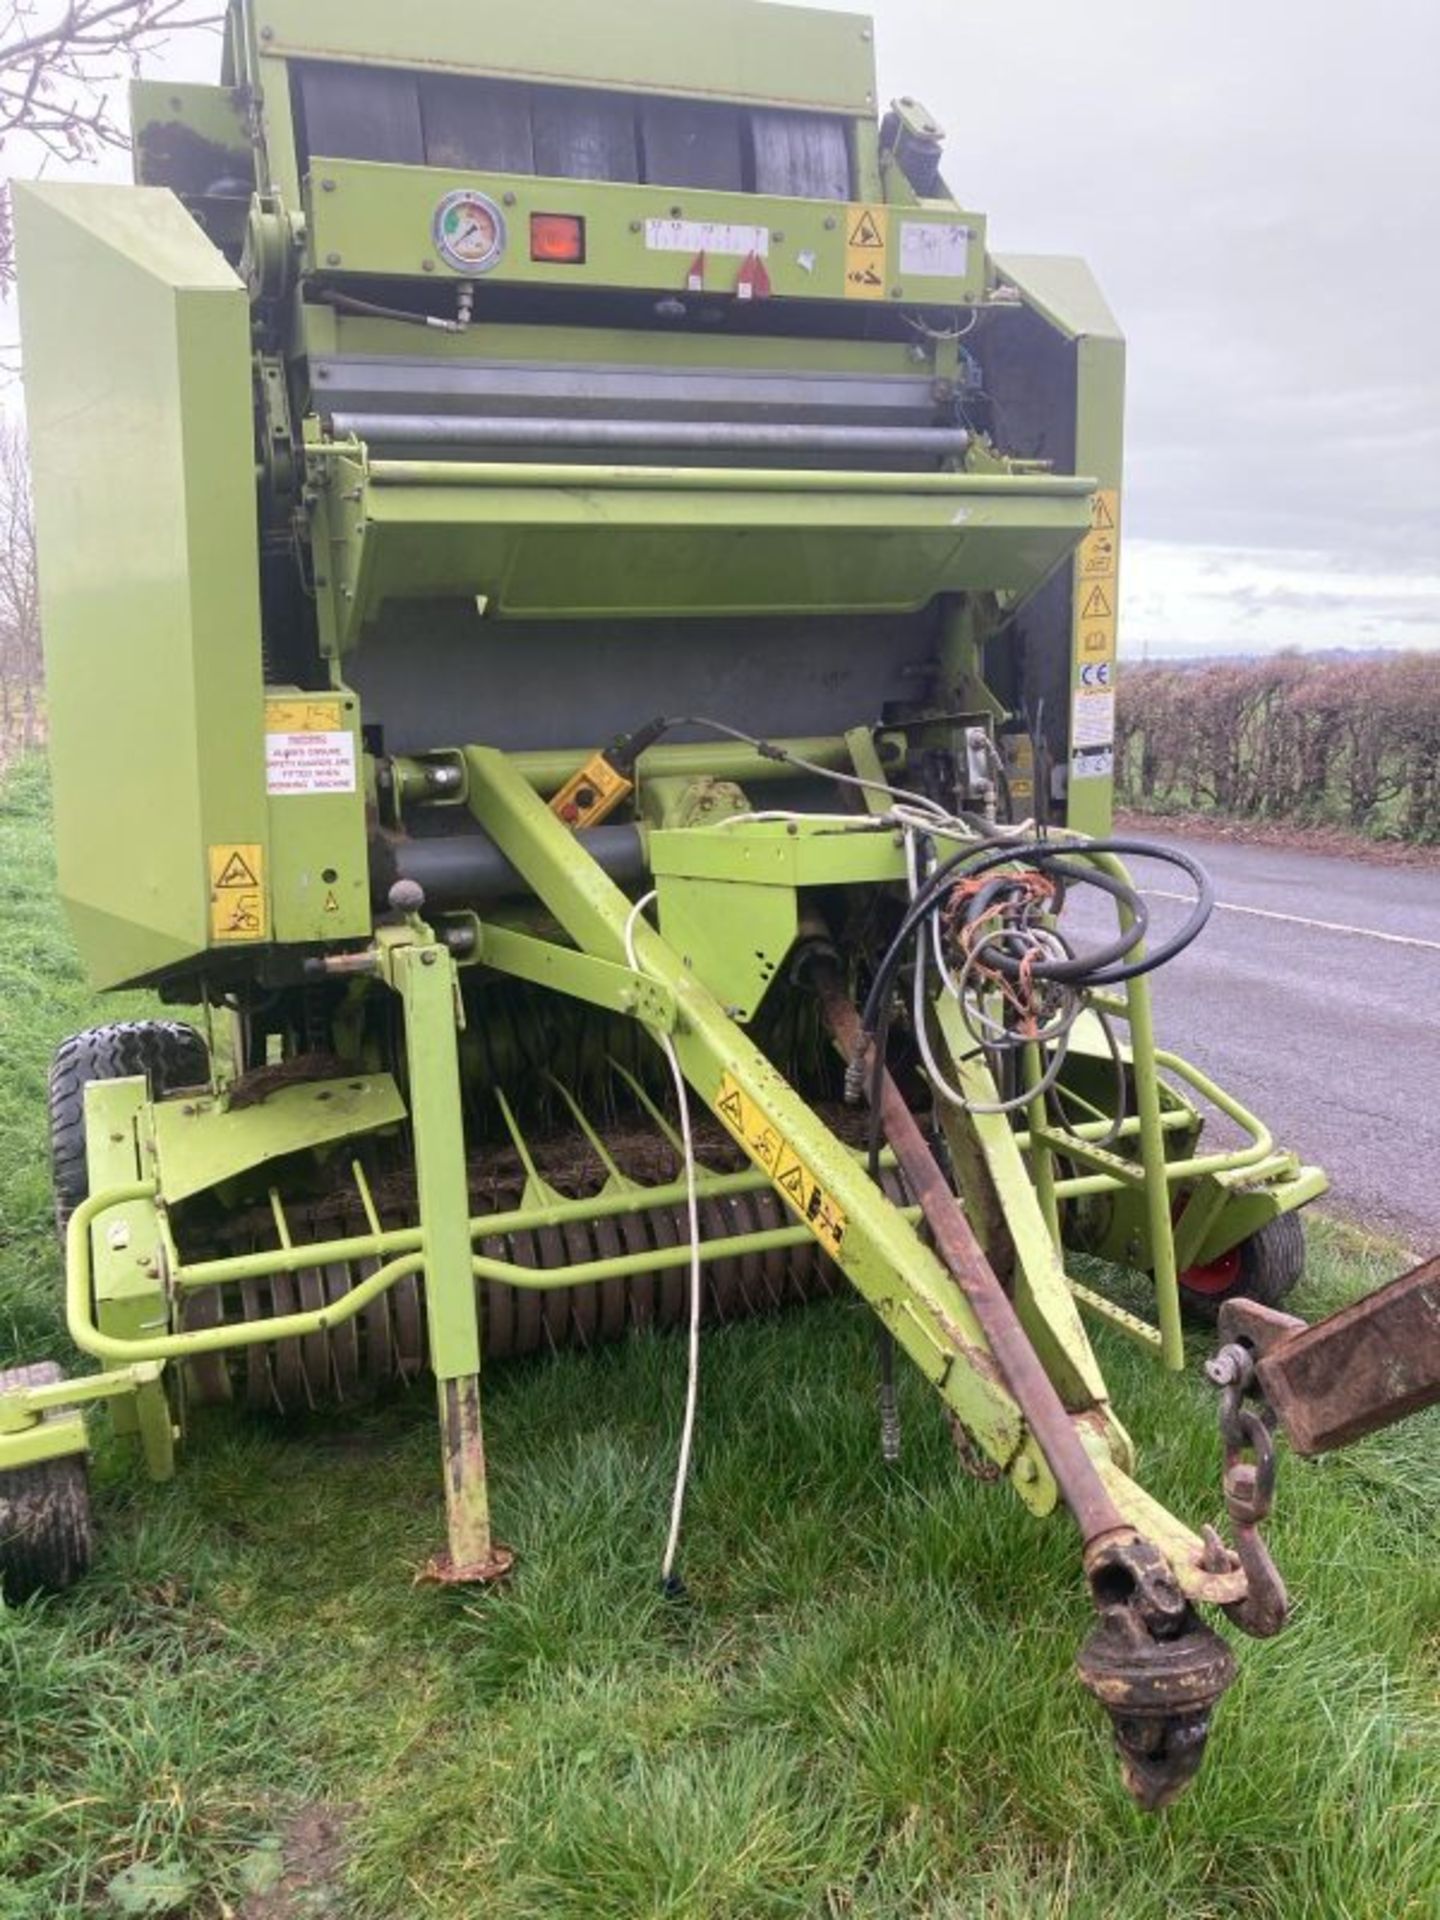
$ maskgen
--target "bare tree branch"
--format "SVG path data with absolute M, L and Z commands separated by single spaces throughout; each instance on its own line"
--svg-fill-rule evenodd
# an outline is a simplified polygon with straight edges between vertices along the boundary
M 43 679 L 35 536 L 25 435 L 18 421 L 0 421 L 0 764 L 10 751 L 40 744 L 43 734 Z
M 216 24 L 215 0 L 0 0 L 0 157 L 15 140 L 26 139 L 63 163 L 94 162 L 106 149 L 122 149 L 129 145 L 127 129 L 113 111 L 110 93 L 116 82 L 138 70 L 140 59 L 158 53 L 175 33 Z M 8 206 L 0 214 L 0 292 L 14 277 Z

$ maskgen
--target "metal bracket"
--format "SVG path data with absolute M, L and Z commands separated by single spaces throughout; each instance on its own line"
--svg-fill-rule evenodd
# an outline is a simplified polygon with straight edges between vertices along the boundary
M 277 500 L 288 499 L 294 491 L 297 479 L 295 436 L 288 394 L 284 361 L 278 355 L 257 355 L 257 386 L 262 416 L 262 452 L 268 480 Z
M 24 1388 L 12 1389 L 0 1395 L 0 1437 L 27 1432 L 47 1414 L 57 1409 L 69 1409 L 88 1403 L 125 1396 L 144 1386 L 158 1382 L 164 1370 L 164 1361 L 139 1361 L 110 1371 Z
M 49 1460 L 88 1452 L 89 1442 L 82 1406 L 103 1401 L 140 1400 L 147 1390 L 156 1390 L 164 1370 L 164 1362 L 142 1361 L 100 1373 L 29 1387 L 12 1389 L 0 1395 L 0 1472 L 36 1465 Z M 164 1441 L 157 1447 L 142 1421 L 140 1432 L 154 1477 L 165 1477 Z
M 14 1424 L 16 1411 L 0 1399 L 0 1474 L 13 1470 L 38 1465 L 50 1460 L 88 1452 L 88 1439 L 84 1418 L 77 1412 L 69 1412 L 57 1418 L 45 1419 L 27 1413 L 22 1424 Z
M 660 1031 L 674 1032 L 677 1016 L 675 998 L 667 986 L 643 972 L 507 928 L 486 923 L 482 928 L 479 962 L 496 970 L 559 991 L 603 1008 L 631 1016 Z
M 1245 1299 L 1225 1302 L 1220 1311 L 1221 1340 L 1240 1343 L 1253 1354 L 1257 1389 L 1278 1418 L 1293 1450 L 1304 1456 L 1314 1456 L 1349 1444 L 1440 1400 L 1440 1256 L 1434 1257 L 1313 1326 Z

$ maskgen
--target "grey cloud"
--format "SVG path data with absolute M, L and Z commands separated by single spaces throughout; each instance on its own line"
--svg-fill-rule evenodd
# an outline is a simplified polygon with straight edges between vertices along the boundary
M 1424 0 L 1377 0 L 1363 11 L 1298 0 L 1239 6 L 1232 0 L 1120 0 L 1100 10 L 1061 0 L 974 0 L 962 9 L 910 0 L 875 0 L 883 84 L 919 92 L 951 130 L 947 176 L 958 193 L 989 214 L 997 249 L 1078 251 L 1090 260 L 1128 335 L 1131 361 L 1126 521 L 1129 533 L 1179 545 L 1302 550 L 1377 571 L 1436 572 L 1440 562 L 1440 362 L 1433 317 L 1440 305 L 1440 117 L 1435 104 L 1440 14 Z

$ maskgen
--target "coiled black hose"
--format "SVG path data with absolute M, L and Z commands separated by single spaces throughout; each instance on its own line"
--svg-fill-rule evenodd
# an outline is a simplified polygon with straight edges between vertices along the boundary
M 986 962 L 1005 978 L 1046 980 L 1077 993 L 1142 977 L 1168 963 L 1192 943 L 1206 924 L 1214 905 L 1214 887 L 1202 866 L 1179 849 L 1137 839 L 1108 839 L 1067 846 L 1047 841 L 966 848 L 942 862 L 918 890 L 875 972 L 862 1011 L 862 1034 L 870 1046 L 871 1172 L 878 1171 L 880 1097 L 895 979 L 913 940 L 926 938 L 928 921 L 944 909 L 958 883 L 995 871 L 994 886 L 976 890 L 962 900 L 957 916 L 961 927 L 976 923 L 1007 896 L 1007 877 L 1028 869 L 1067 885 L 1090 885 L 1109 895 L 1132 919 L 1114 940 L 1095 950 L 1074 953 L 1065 942 L 1048 958 L 1038 957 L 1033 947 L 1008 952 L 1003 938 L 989 940 Z M 1088 864 L 1095 853 L 1149 859 L 1179 869 L 1195 884 L 1196 898 L 1181 928 L 1146 955 L 1129 959 L 1148 931 L 1149 911 L 1135 887 Z

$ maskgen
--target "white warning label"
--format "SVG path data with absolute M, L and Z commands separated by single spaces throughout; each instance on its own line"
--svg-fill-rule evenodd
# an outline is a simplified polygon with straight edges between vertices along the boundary
M 1077 748 L 1091 748 L 1111 745 L 1114 733 L 1114 693 L 1103 689 L 1083 689 L 1076 693 L 1073 706 L 1072 747 Z
M 347 794 L 356 791 L 355 737 L 347 730 L 266 732 L 266 777 L 268 794 Z
M 650 251 L 681 252 L 691 255 L 705 253 L 767 257 L 770 247 L 770 228 L 766 226 L 675 218 L 650 218 L 645 223 L 645 246 Z
M 1114 769 L 1114 759 L 1113 748 L 1108 744 L 1103 746 L 1078 749 L 1072 755 L 1071 774 L 1072 780 L 1095 779 L 1112 779 Z
M 899 259 L 901 274 L 915 277 L 943 277 L 964 278 L 968 272 L 969 260 L 970 230 L 965 226 L 945 223 L 902 220 L 900 224 Z

